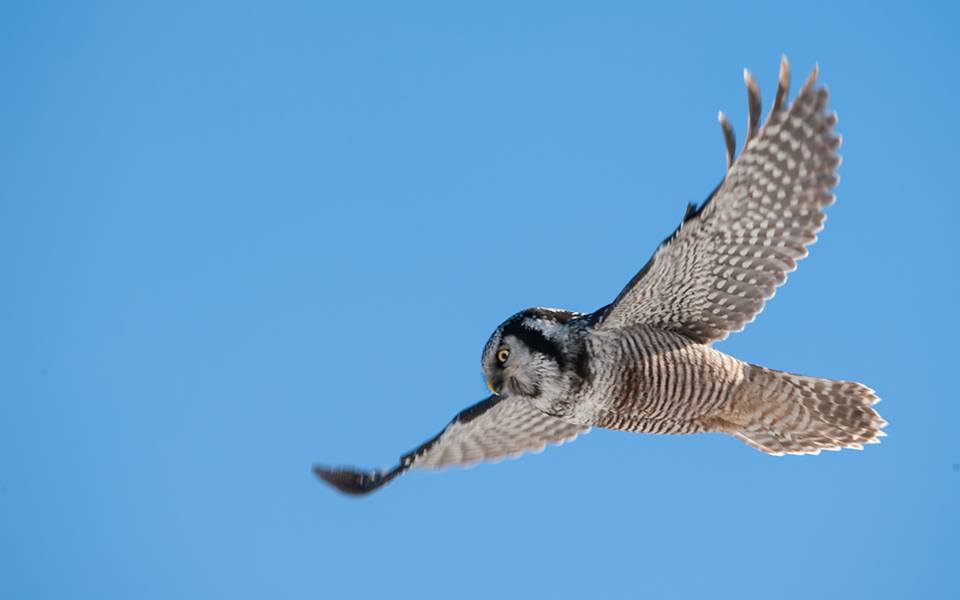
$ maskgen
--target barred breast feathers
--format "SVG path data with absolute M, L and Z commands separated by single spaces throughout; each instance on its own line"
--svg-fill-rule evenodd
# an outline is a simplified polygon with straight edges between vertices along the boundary
M 595 364 L 593 385 L 583 393 L 581 414 L 591 414 L 595 424 L 605 428 L 654 433 L 692 433 L 708 430 L 702 420 L 712 415 L 724 404 L 743 376 L 743 362 L 679 334 L 644 325 L 638 325 L 622 329 L 598 331 L 590 341 L 591 363 Z

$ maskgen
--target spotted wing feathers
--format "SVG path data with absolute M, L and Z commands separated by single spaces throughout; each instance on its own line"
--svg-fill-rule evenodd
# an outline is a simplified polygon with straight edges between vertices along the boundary
M 491 396 L 458 414 L 442 432 L 415 450 L 401 457 L 399 464 L 392 469 L 380 471 L 360 471 L 352 469 L 315 466 L 313 470 L 317 476 L 342 492 L 360 495 L 376 490 L 407 470 L 415 468 L 438 469 L 453 466 L 466 466 L 485 461 L 497 461 L 530 452 L 541 452 L 547 444 L 560 444 L 588 431 L 589 427 L 571 424 L 543 413 L 524 400 L 500 396 Z
M 701 208 L 687 211 L 681 227 L 660 246 L 650 261 L 610 305 L 599 311 L 598 324 L 602 327 L 620 327 L 642 323 L 681 333 L 696 341 L 707 343 L 725 338 L 729 333 L 739 331 L 761 311 L 765 303 L 807 253 L 806 247 L 814 242 L 826 219 L 822 209 L 833 203 L 840 138 L 833 134 L 837 116 L 827 111 L 828 91 L 816 85 L 816 67 L 791 105 L 787 103 L 790 75 L 788 63 L 783 58 L 775 102 L 767 121 L 759 127 L 760 103 L 759 91 L 750 73 L 745 73 L 749 110 L 747 137 L 741 155 L 734 160 L 733 149 L 735 145 L 732 129 L 722 112 L 720 116 L 730 166 L 722 183 Z

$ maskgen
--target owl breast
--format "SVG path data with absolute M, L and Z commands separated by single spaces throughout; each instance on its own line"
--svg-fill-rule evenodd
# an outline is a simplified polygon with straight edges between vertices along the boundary
M 573 422 L 638 431 L 664 433 L 692 433 L 703 430 L 701 423 L 715 413 L 735 391 L 743 377 L 743 363 L 681 335 L 647 326 L 636 326 L 612 331 L 593 331 L 586 339 L 588 375 L 577 390 L 556 407 L 566 412 L 563 416 Z

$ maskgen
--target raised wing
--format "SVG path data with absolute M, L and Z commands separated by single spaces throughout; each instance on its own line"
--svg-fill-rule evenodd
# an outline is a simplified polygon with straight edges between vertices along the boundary
M 342 492 L 353 494 L 365 494 L 377 489 L 408 470 L 414 468 L 438 469 L 450 466 L 465 466 L 484 461 L 496 461 L 530 452 L 541 452 L 547 444 L 560 444 L 588 431 L 590 427 L 571 424 L 543 413 L 524 400 L 501 396 L 492 396 L 459 413 L 442 432 L 413 451 L 401 457 L 398 465 L 389 470 L 371 471 L 314 466 L 313 470 L 316 475 Z
M 761 311 L 765 303 L 807 253 L 806 247 L 814 242 L 826 219 L 821 209 L 833 203 L 840 138 L 833 133 L 837 115 L 827 112 L 828 91 L 816 86 L 816 67 L 792 104 L 785 104 L 790 82 L 789 65 L 783 57 L 775 103 L 765 124 L 759 129 L 760 93 L 751 75 L 745 71 L 749 105 L 748 135 L 740 156 L 733 161 L 735 143 L 730 125 L 723 113 L 719 114 L 727 147 L 728 171 L 723 182 L 699 210 L 690 205 L 680 227 L 661 245 L 644 268 L 631 281 L 612 304 L 597 312 L 597 327 L 614 328 L 643 323 L 683 334 L 698 342 L 707 343 L 725 338 L 729 333 L 739 331 Z

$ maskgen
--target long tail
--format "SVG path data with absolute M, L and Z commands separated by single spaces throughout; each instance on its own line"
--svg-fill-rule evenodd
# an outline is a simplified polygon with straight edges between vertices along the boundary
M 887 424 L 871 406 L 880 400 L 871 389 L 858 383 L 846 381 L 836 381 L 797 375 L 750 365 L 737 402 L 737 429 L 731 433 L 754 448 L 773 455 L 792 454 L 818 454 L 822 450 L 838 450 L 842 448 L 862 449 L 862 445 L 879 443 L 879 438 L 885 436 L 882 429 Z

